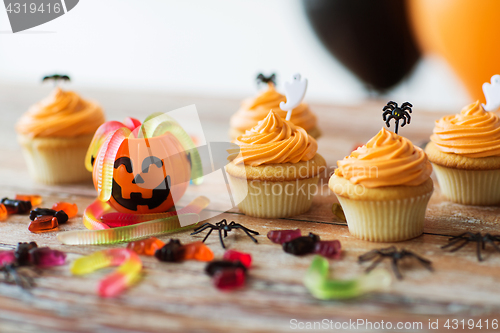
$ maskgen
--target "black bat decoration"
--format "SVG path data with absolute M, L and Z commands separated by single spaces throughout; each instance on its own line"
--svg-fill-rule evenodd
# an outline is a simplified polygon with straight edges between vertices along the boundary
M 260 73 L 259 73 L 256 79 L 258 84 L 263 83 L 267 83 L 265 84 L 272 83 L 275 85 L 276 85 L 276 77 L 275 73 L 273 73 L 269 76 L 266 77 L 264 74 Z
M 69 76 L 68 75 L 54 74 L 52 75 L 51 75 L 43 77 L 42 82 L 43 82 L 47 81 L 52 80 L 57 84 L 58 81 L 71 81 Z

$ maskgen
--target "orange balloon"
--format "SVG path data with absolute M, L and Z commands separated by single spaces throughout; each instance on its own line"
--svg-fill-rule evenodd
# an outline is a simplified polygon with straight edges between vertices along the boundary
M 420 44 L 425 51 L 437 53 L 444 57 L 462 80 L 473 99 L 484 101 L 482 86 L 483 82 L 490 82 L 491 77 L 495 74 L 500 74 L 500 0 L 409 0 L 409 10 L 413 28 Z

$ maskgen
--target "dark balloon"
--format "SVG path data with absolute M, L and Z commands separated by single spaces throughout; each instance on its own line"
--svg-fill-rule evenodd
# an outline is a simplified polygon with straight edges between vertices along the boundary
M 406 11 L 406 1 L 400 0 L 303 0 L 305 12 L 313 28 L 322 42 L 332 54 L 366 84 L 368 88 L 383 92 L 399 83 L 412 69 L 420 57 L 420 52 L 411 31 L 410 24 Z

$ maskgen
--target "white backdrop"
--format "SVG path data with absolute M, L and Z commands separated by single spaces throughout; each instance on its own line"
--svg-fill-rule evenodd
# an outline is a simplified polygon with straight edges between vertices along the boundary
M 326 51 L 315 37 L 302 12 L 301 3 L 297 0 L 251 0 L 184 0 L 180 1 L 152 0 L 82 0 L 74 9 L 56 20 L 20 33 L 12 34 L 4 7 L 0 8 L 0 82 L 7 83 L 38 84 L 43 75 L 58 72 L 71 74 L 75 87 L 90 86 L 111 89 L 149 89 L 176 93 L 239 97 L 255 94 L 254 77 L 258 71 L 277 71 L 280 85 L 294 72 L 300 72 L 309 79 L 307 101 L 345 103 L 358 103 L 367 96 L 361 84 Z M 443 61 L 433 58 L 421 62 L 409 80 L 386 97 L 400 101 L 407 100 L 427 108 L 458 109 L 470 100 L 462 86 Z

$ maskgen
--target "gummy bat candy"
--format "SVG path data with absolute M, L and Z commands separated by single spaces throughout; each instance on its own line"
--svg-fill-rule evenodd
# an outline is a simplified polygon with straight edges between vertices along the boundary
M 23 214 L 27 213 L 31 210 L 32 206 L 31 202 L 29 201 L 17 200 L 5 198 L 4 197 L 1 201 L 2 204 L 4 204 L 8 211 L 8 214 Z
M 15 198 L 16 200 L 29 201 L 31 202 L 32 206 L 37 206 L 41 204 L 42 202 L 42 197 L 39 195 L 28 195 L 16 194 Z
M 208 246 L 207 246 L 202 242 L 195 242 L 183 245 L 179 240 L 175 239 L 171 239 L 168 243 L 158 250 L 154 254 L 157 259 L 164 262 L 178 262 L 186 260 L 211 261 L 214 257 L 213 253 Z
M 213 277 L 213 282 L 215 287 L 220 290 L 226 291 L 241 287 L 245 284 L 248 268 L 249 270 L 252 260 L 251 255 L 249 254 L 232 250 L 228 250 L 224 255 L 224 260 L 211 261 L 206 267 L 205 271 L 209 276 Z
M 78 208 L 76 204 L 73 204 L 65 202 L 56 202 L 52 207 L 53 210 L 58 211 L 62 210 L 63 211 L 67 214 L 68 218 L 70 218 L 75 217 L 78 211 Z

